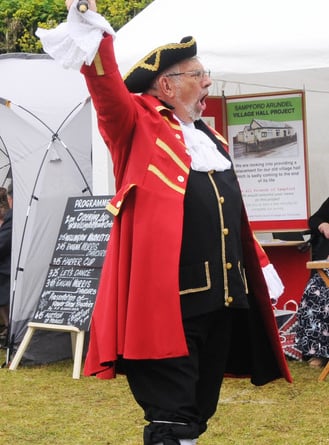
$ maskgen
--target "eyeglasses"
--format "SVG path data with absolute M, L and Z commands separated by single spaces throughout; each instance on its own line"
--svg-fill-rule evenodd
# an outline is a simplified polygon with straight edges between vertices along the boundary
M 202 80 L 206 77 L 210 77 L 210 70 L 192 70 L 194 71 L 189 71 L 178 73 L 170 73 L 165 76 L 168 77 L 172 77 L 184 75 L 187 75 L 191 77 L 195 78 L 195 80 Z

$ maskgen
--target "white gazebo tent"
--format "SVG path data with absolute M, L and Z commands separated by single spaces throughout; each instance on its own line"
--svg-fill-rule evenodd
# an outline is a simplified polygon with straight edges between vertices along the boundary
M 329 110 L 329 37 L 327 20 L 328 4 L 326 0 L 315 0 L 311 3 L 305 0 L 297 2 L 281 0 L 268 4 L 260 0 L 252 0 L 248 2 L 241 0 L 224 1 L 220 0 L 154 0 L 151 4 L 118 31 L 115 43 L 117 57 L 120 69 L 123 74 L 138 60 L 154 48 L 170 42 L 178 42 L 183 36 L 194 35 L 198 44 L 198 53 L 205 66 L 211 70 L 213 85 L 211 92 L 212 96 L 228 96 L 253 93 L 261 93 L 301 89 L 305 91 L 310 183 L 310 198 L 311 210 L 315 210 L 328 195 L 329 183 L 327 168 L 329 161 L 329 134 L 327 130 L 327 118 Z
M 29 321 L 33 317 L 47 274 L 67 200 L 71 196 L 92 195 L 91 103 L 82 76 L 77 72 L 65 70 L 47 56 L 23 54 L 5 54 L 0 57 L 0 159 L 1 185 L 7 185 L 12 179 L 14 195 L 10 317 L 10 331 L 9 346 L 15 348 L 22 339 Z M 70 356 L 71 352 L 70 336 L 44 332 L 34 337 L 27 355 L 33 361 L 50 361 Z

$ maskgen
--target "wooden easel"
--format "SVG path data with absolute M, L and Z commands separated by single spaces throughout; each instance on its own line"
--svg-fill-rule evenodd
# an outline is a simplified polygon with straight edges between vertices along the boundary
M 73 326 L 66 326 L 50 324 L 46 324 L 33 322 L 29 322 L 27 331 L 9 367 L 9 370 L 15 370 L 19 364 L 31 340 L 34 333 L 37 329 L 43 330 L 71 332 L 72 354 L 74 359 L 73 372 L 73 379 L 80 379 L 82 357 L 83 353 L 84 337 L 85 332 L 80 330 Z
M 322 269 L 326 269 L 329 268 L 329 260 L 319 260 L 315 261 L 311 261 L 307 262 L 306 267 L 309 269 L 316 269 L 323 280 L 327 287 L 329 287 L 329 280 L 328 276 L 324 273 Z M 322 371 L 318 379 L 318 381 L 324 381 L 329 373 L 329 360 L 328 362 Z

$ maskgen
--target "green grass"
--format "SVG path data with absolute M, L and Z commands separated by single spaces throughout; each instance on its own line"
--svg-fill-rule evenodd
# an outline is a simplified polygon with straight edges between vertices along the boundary
M 72 378 L 73 362 L 69 361 L 40 366 L 26 367 L 19 366 L 17 370 L 11 371 L 7 368 L 0 369 L 0 444 L 24 445 L 28 444 L 49 445 L 141 445 L 144 422 L 142 412 L 131 396 L 125 377 L 119 375 L 115 380 L 107 381 L 83 377 L 77 380 Z M 223 384 L 220 401 L 216 415 L 210 420 L 208 431 L 197 441 L 199 445 L 329 445 L 328 399 L 329 389 L 329 375 L 325 382 L 318 382 L 319 370 L 312 369 L 305 363 L 292 361 L 288 363 L 294 379 L 293 385 L 280 380 L 261 387 L 252 386 L 248 379 L 226 379 Z M 0 351 L 1 364 L 4 362 L 4 351 Z

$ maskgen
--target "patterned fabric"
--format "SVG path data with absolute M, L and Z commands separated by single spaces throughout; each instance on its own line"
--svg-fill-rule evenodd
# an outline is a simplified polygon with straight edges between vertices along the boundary
M 286 314 L 283 316 L 276 316 L 279 332 L 281 343 L 285 356 L 290 359 L 301 361 L 302 359 L 302 354 L 300 350 L 296 348 L 295 339 L 296 335 L 297 319 L 297 312 L 292 310 L 290 311 L 282 311 Z
M 312 356 L 329 358 L 329 287 L 327 287 L 318 273 L 315 273 L 309 281 L 306 287 L 297 312 L 297 318 L 298 322 L 296 330 L 296 347 L 302 352 L 303 356 L 308 357 Z M 324 269 L 325 273 L 329 278 L 329 269 Z

